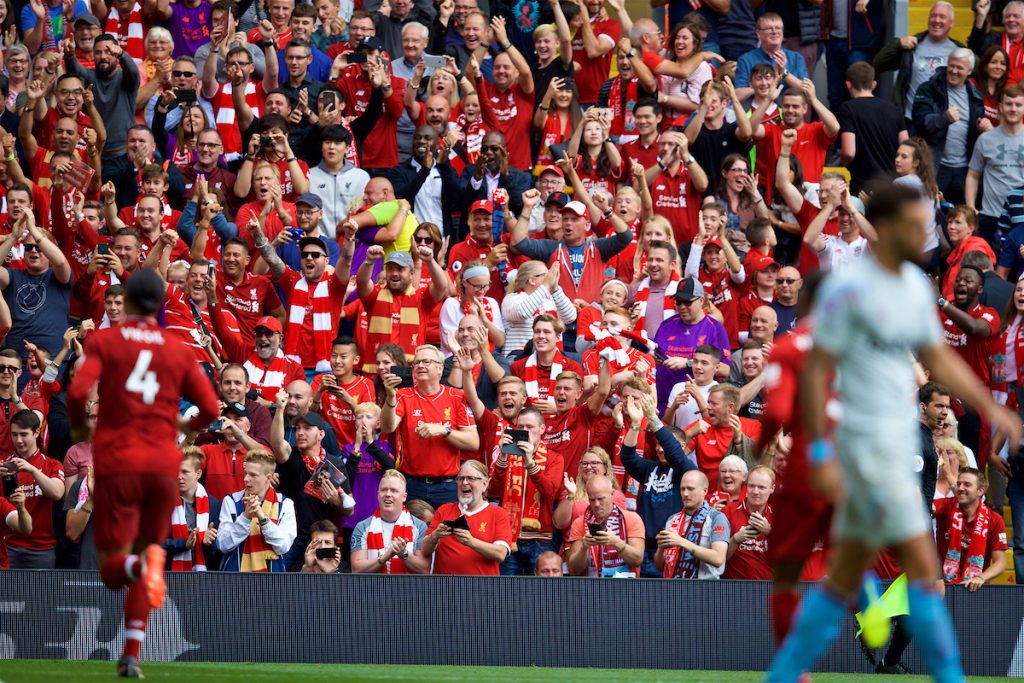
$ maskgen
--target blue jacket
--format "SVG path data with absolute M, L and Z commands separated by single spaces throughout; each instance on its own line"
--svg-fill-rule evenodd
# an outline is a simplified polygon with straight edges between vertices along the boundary
M 170 536 L 161 544 L 167 554 L 166 569 L 171 570 L 173 556 L 183 552 L 186 548 L 186 539 L 176 539 Z M 219 569 L 223 558 L 216 547 L 216 543 L 212 543 L 203 547 L 205 564 L 208 570 Z M 222 501 L 214 496 L 209 496 L 208 500 L 209 508 L 209 518 L 215 529 L 219 524 Z
M 623 446 L 620 453 L 621 461 L 627 473 L 640 483 L 636 511 L 644 522 L 648 544 L 652 544 L 659 530 L 663 529 L 669 517 L 682 509 L 682 500 L 679 490 L 680 480 L 685 472 L 696 469 L 696 465 L 686 457 L 684 449 L 668 427 L 663 425 L 654 435 L 661 446 L 668 465 L 663 465 L 656 460 L 643 458 L 637 455 L 635 446 Z
M 916 92 L 912 110 L 912 118 L 916 134 L 927 141 L 937 164 L 941 159 L 950 122 L 945 112 L 949 109 L 948 85 L 946 79 L 946 67 L 938 67 L 932 78 L 922 84 Z M 975 122 L 984 117 L 984 101 L 982 95 L 972 83 L 966 82 L 969 112 L 960 114 L 968 123 L 967 146 L 966 156 L 969 160 L 980 132 Z

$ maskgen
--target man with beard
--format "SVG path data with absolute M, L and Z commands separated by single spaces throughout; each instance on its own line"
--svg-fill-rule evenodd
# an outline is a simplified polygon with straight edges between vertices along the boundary
M 248 414 L 249 424 L 248 434 L 263 448 L 269 447 L 271 440 L 271 412 L 257 401 L 249 398 L 250 385 L 248 373 L 244 366 L 236 363 L 227 363 L 220 370 L 220 380 L 218 386 L 220 401 L 221 405 L 240 404 L 244 406 Z M 196 445 L 202 445 L 216 441 L 209 433 L 201 433 L 196 440 Z
M 753 446 L 756 440 L 760 438 L 760 422 L 738 417 L 739 403 L 739 389 L 729 384 L 718 384 L 709 391 L 707 420 L 701 419 L 686 428 L 685 435 L 688 440 L 686 446 L 687 450 L 694 455 L 699 468 L 708 478 L 709 490 L 717 491 L 719 487 L 719 465 L 727 455 L 737 455 L 749 466 L 754 464 Z
M 140 268 L 139 258 L 141 241 L 137 231 L 125 228 L 117 230 L 107 253 L 95 252 L 83 277 L 74 282 L 73 295 L 81 304 L 81 319 L 91 319 L 98 327 L 106 322 L 104 306 L 107 291 L 111 286 L 124 284 L 131 275 Z M 7 197 L 10 203 L 11 195 Z
M 173 134 L 182 120 L 183 113 L 188 107 L 180 99 L 182 91 L 193 91 L 196 95 L 195 103 L 202 109 L 211 125 L 217 120 L 212 105 L 202 94 L 197 63 L 194 57 L 190 55 L 177 58 L 173 64 L 171 74 L 170 87 L 153 95 L 147 103 L 145 121 L 152 129 L 155 111 L 159 106 L 166 115 L 164 127 L 167 134 Z
M 382 475 L 377 494 L 378 508 L 372 516 L 358 523 L 352 532 L 351 545 L 351 566 L 353 573 L 384 573 L 388 574 L 429 573 L 431 564 L 421 553 L 422 542 L 427 533 L 427 524 L 410 514 L 404 505 L 407 497 L 405 476 L 393 468 Z
M 80 78 L 85 85 L 92 87 L 97 110 L 109 132 L 103 151 L 103 180 L 125 181 L 133 172 L 132 164 L 127 157 L 127 133 L 134 123 L 135 103 L 140 81 L 139 71 L 133 59 L 121 48 L 116 37 L 109 34 L 103 34 L 96 39 L 94 46 L 95 70 L 85 69 L 78 61 L 70 43 L 64 43 L 64 64 L 67 72 Z M 127 205 L 129 201 L 126 192 L 122 197 L 122 205 Z
M 399 469 L 406 475 L 410 498 L 425 500 L 436 507 L 461 497 L 461 485 L 457 490 L 455 478 L 463 451 L 476 451 L 479 447 L 479 438 L 474 418 L 461 390 L 441 385 L 441 373 L 444 361 L 443 355 L 436 347 L 425 345 L 416 348 L 412 362 L 414 387 L 398 389 L 400 378 L 390 372 L 381 376 L 385 387 L 385 400 L 381 415 L 381 433 L 386 434 L 397 433 Z
M 220 267 L 222 277 L 217 278 L 217 299 L 234 314 L 241 332 L 243 345 L 247 348 L 251 347 L 256 336 L 257 324 L 268 317 L 276 319 L 279 328 L 284 325 L 287 319 L 285 310 L 271 282 L 267 277 L 249 272 L 249 265 L 251 258 L 249 248 L 245 241 L 236 237 L 226 241 L 221 252 Z M 265 397 L 270 401 L 277 395 L 275 391 Z
M 937 303 L 945 342 L 961 356 L 979 380 L 987 386 L 990 379 L 990 341 L 997 334 L 1000 322 L 999 314 L 992 308 L 981 304 L 980 297 L 984 289 L 984 276 L 980 269 L 962 265 L 954 284 L 954 300 L 950 302 L 940 296 Z M 979 467 L 984 468 L 988 459 L 991 438 L 989 426 L 974 410 L 968 409 L 959 421 L 959 440 L 974 451 L 977 456 Z
M 489 467 L 497 457 L 498 444 L 506 430 L 517 423 L 518 416 L 526 404 L 526 392 L 525 383 L 519 378 L 512 375 L 507 375 L 496 382 L 497 407 L 494 411 L 488 410 L 479 396 L 474 382 L 463 381 L 463 389 L 466 402 L 477 422 L 480 439 L 479 459 Z M 464 347 L 453 356 L 464 374 L 472 372 L 472 353 Z
M 337 241 L 322 234 L 320 227 L 324 213 L 323 199 L 321 195 L 308 192 L 299 196 L 295 201 L 296 213 L 296 223 L 294 229 L 303 231 L 300 234 L 291 230 L 282 230 L 273 239 L 271 243 L 278 255 L 288 268 L 299 271 L 303 265 L 298 241 L 307 237 L 321 239 L 328 248 L 328 262 L 337 262 L 340 253 Z M 343 231 L 340 238 L 344 239 Z
M 679 283 L 675 276 L 675 268 L 679 256 L 676 247 L 667 241 L 652 240 L 647 248 L 646 276 L 636 285 L 631 287 L 630 295 L 633 302 L 631 312 L 635 318 L 634 330 L 639 333 L 646 333 L 649 338 L 653 339 L 662 323 L 672 317 L 675 313 L 673 302 Z
M 319 220 L 319 234 L 333 239 L 337 238 L 337 227 L 349 214 L 349 209 L 354 199 L 363 195 L 370 178 L 366 171 L 356 167 L 349 159 L 348 151 L 353 144 L 352 134 L 341 125 L 331 125 L 324 128 L 321 133 L 321 161 L 309 171 L 309 179 L 310 191 L 319 197 L 323 205 Z M 311 227 L 307 229 L 300 218 L 299 225 L 309 234 L 316 234 Z
M 447 296 L 450 284 L 447 275 L 435 258 L 431 246 L 417 245 L 418 253 L 422 262 L 426 263 L 431 277 L 431 287 L 417 291 L 413 283 L 413 261 L 408 252 L 394 251 L 386 257 L 384 268 L 386 278 L 384 284 L 374 284 L 370 276 L 375 263 L 384 257 L 384 248 L 379 245 L 369 247 L 366 259 L 357 271 L 356 288 L 365 313 L 360 319 L 356 332 L 361 357 L 369 359 L 375 358 L 375 351 L 380 344 L 393 343 L 400 345 L 410 357 L 416 348 L 425 342 L 427 318 L 437 303 Z
M 947 498 L 935 502 L 934 507 L 937 530 L 937 550 L 942 562 L 943 580 L 950 585 L 963 584 L 971 593 L 1002 574 L 1006 567 L 1006 530 L 1002 515 L 990 509 L 981 501 L 988 488 L 987 477 L 976 468 L 966 468 L 961 470 L 956 484 L 955 499 Z
M 145 194 L 138 198 L 134 213 L 135 225 L 128 225 L 114 210 L 114 195 L 116 191 L 114 185 L 108 181 L 103 187 L 105 224 L 108 232 L 114 234 L 125 228 L 133 229 L 139 234 L 140 242 L 139 246 L 141 257 L 145 258 L 161 240 L 164 230 L 165 205 L 160 197 L 154 194 Z M 179 239 L 176 232 L 169 230 L 166 232 L 174 234 L 175 240 L 171 246 L 171 261 L 187 261 L 191 258 L 188 245 Z
M 514 216 L 522 215 L 523 207 L 523 195 L 532 187 L 532 176 L 514 165 L 510 157 L 505 134 L 497 130 L 492 130 L 484 135 L 476 163 L 467 165 L 463 171 L 461 178 L 461 194 L 463 206 L 467 207 L 479 200 L 492 200 L 496 189 L 503 188 L 508 194 L 509 207 Z
M 286 561 L 290 571 L 297 571 L 304 559 L 302 552 L 308 542 L 310 525 L 322 519 L 334 519 L 340 516 L 351 516 L 356 502 L 343 490 L 336 487 L 325 470 L 317 468 L 326 460 L 329 467 L 338 467 L 341 461 L 334 458 L 330 459 L 323 445 L 326 429 L 324 421 L 316 413 L 310 412 L 294 420 L 294 446 L 286 439 L 284 421 L 287 399 L 283 391 L 277 398 L 277 407 L 272 424 L 272 445 L 282 492 L 296 501 L 297 537 L 292 552 L 287 553 Z
M 453 232 L 452 214 L 460 210 L 459 196 L 460 188 L 458 175 L 449 162 L 449 147 L 444 144 L 439 145 L 439 137 L 434 128 L 425 125 L 417 128 L 412 137 L 412 156 L 399 165 L 387 171 L 387 175 L 394 187 L 396 197 L 409 201 L 417 218 L 422 222 L 428 222 L 442 227 L 442 234 L 449 235 Z
M 13 232 L 0 241 L 0 263 L 6 263 L 13 247 L 20 241 L 25 248 L 24 270 L 0 267 L 0 285 L 9 308 L 12 324 L 5 338 L 6 348 L 23 349 L 26 339 L 55 356 L 62 346 L 72 291 L 72 274 L 69 262 L 49 234 L 37 226 L 33 215 L 26 204 L 13 224 Z
M 100 21 L 96 16 L 90 13 L 86 13 L 75 17 L 73 28 L 75 55 L 81 65 L 86 68 L 91 68 L 95 67 L 93 52 L 96 38 L 102 33 Z
M 754 125 L 753 138 L 756 142 L 756 162 L 755 174 L 764 184 L 765 201 L 770 203 L 772 190 L 776 182 L 776 166 L 780 156 L 790 153 L 783 149 L 783 132 L 791 130 L 795 131 L 794 153 L 802 163 L 805 181 L 814 183 L 821 179 L 827 150 L 833 143 L 840 130 L 839 122 L 831 112 L 816 96 L 813 82 L 804 78 L 800 88 L 789 88 L 782 95 L 782 125 L 771 123 Z M 810 105 L 819 120 L 810 123 L 804 122 Z
M 722 512 L 711 507 L 705 499 L 709 488 L 708 478 L 701 471 L 692 471 L 684 474 L 680 484 L 682 510 L 668 519 L 664 528 L 657 532 L 658 551 L 655 556 L 655 565 L 663 571 L 664 578 L 717 580 L 724 572 L 729 541 L 730 527 L 728 521 Z
M 682 507 L 682 500 L 679 494 L 679 485 L 684 474 L 697 468 L 688 458 L 678 438 L 679 430 L 662 423 L 656 411 L 656 404 L 651 394 L 640 394 L 638 398 L 632 395 L 624 401 L 623 415 L 629 426 L 623 439 L 619 457 L 626 473 L 640 484 L 636 500 L 636 510 L 643 521 L 646 532 L 644 561 L 641 567 L 641 578 L 661 578 L 661 574 L 654 565 L 654 559 L 658 546 L 656 537 L 658 530 L 663 529 L 669 517 Z M 655 436 L 654 451 L 657 457 L 656 461 L 638 453 L 639 436 L 644 429 Z
M 297 421 L 311 411 L 313 406 L 311 385 L 303 379 L 298 379 L 287 384 L 284 391 L 287 395 L 285 402 L 284 435 L 287 442 L 295 449 L 296 427 Z M 330 425 L 325 423 L 324 434 L 322 444 L 326 452 L 331 455 L 341 455 L 341 450 L 338 444 L 336 435 Z M 280 394 L 275 394 L 275 404 Z
M 260 319 L 254 327 L 255 345 L 254 351 L 243 365 L 249 374 L 251 387 L 258 393 L 257 400 L 268 406 L 276 399 L 277 394 L 294 381 L 304 380 L 305 373 L 300 365 L 295 361 L 286 357 L 281 349 L 282 325 L 279 319 L 267 316 Z
M 323 239 L 307 236 L 298 240 L 303 269 L 299 271 L 286 267 L 265 236 L 259 223 L 254 220 L 247 226 L 254 236 L 256 246 L 270 268 L 271 276 L 284 293 L 289 312 L 285 341 L 285 354 L 303 365 L 308 381 L 316 374 L 329 370 L 331 342 L 336 335 L 337 322 L 341 316 L 349 280 L 354 241 L 354 235 L 347 232 L 333 273 L 327 272 L 329 250 Z
M 478 460 L 466 460 L 458 471 L 458 489 L 457 502 L 450 502 L 438 507 L 422 547 L 424 557 L 434 556 L 432 574 L 499 575 L 500 565 L 509 555 L 511 546 L 515 541 L 507 511 L 500 507 L 489 504 L 484 496 L 489 484 L 488 470 Z M 452 524 L 461 519 L 465 524 Z

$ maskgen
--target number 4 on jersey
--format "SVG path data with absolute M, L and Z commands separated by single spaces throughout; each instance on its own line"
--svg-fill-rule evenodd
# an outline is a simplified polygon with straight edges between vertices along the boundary
M 137 361 L 132 372 L 128 378 L 125 387 L 128 392 L 140 394 L 144 403 L 148 405 L 153 404 L 160 388 L 155 372 L 149 370 L 153 352 L 147 349 L 143 349 L 139 353 Z

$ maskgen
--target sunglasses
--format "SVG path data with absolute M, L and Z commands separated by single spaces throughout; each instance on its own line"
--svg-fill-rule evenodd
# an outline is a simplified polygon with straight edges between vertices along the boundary
M 305 251 L 301 252 L 302 259 L 309 258 L 316 259 L 321 258 L 327 256 L 321 252 L 311 251 Z
M 13 374 L 20 372 L 20 367 L 7 365 L 0 365 L 0 374 L 4 374 L 9 372 Z
M 186 71 L 174 70 L 171 75 L 178 78 L 191 77 L 197 76 L 197 72 L 190 71 Z
M 30 243 L 26 243 L 23 245 L 26 253 L 33 252 L 42 252 L 38 244 Z
M 433 244 L 433 238 L 428 236 L 426 237 L 417 236 L 413 238 L 415 243 L 420 244 Z
M 789 278 L 777 278 L 777 283 L 782 284 L 794 284 L 800 281 L 799 279 Z

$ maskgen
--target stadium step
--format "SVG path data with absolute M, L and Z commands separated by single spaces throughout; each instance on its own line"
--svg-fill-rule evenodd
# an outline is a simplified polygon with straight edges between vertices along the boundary
M 950 0 L 955 9 L 955 22 L 951 34 L 951 38 L 965 44 L 973 23 L 974 17 L 971 0 Z M 929 11 L 935 0 L 908 0 L 908 24 L 911 34 L 926 30 Z

